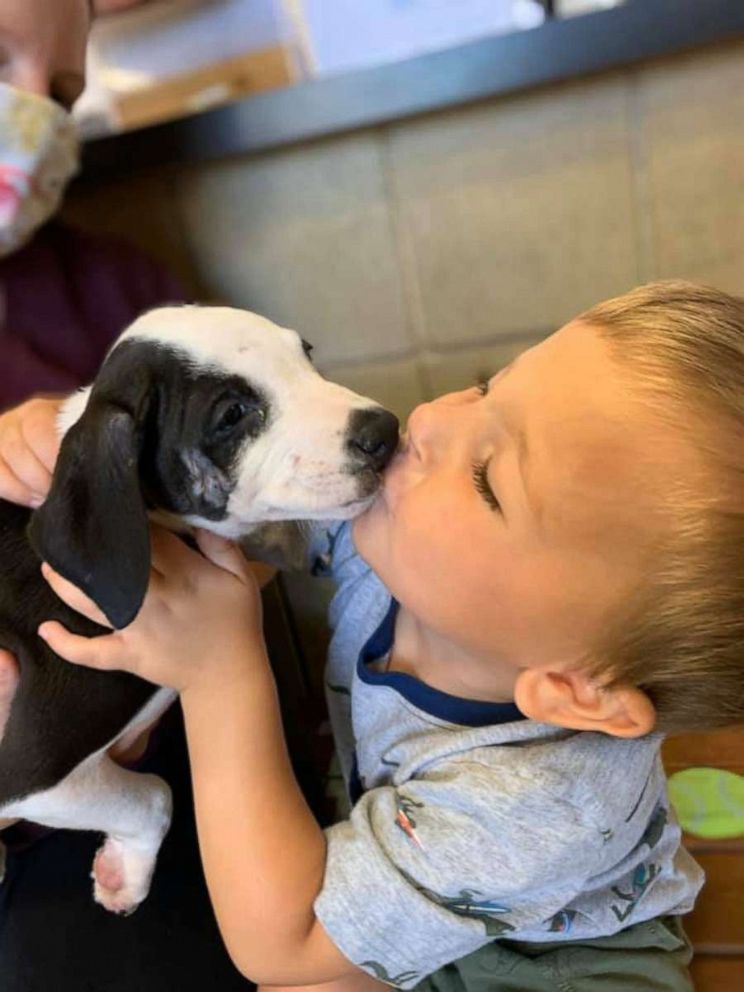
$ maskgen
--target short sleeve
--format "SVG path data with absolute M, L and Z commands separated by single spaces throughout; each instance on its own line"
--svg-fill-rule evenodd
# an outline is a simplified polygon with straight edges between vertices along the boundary
M 471 952 L 498 937 L 518 939 L 523 931 L 544 931 L 548 940 L 555 916 L 577 896 L 598 865 L 601 837 L 579 810 L 510 776 L 500 781 L 493 768 L 463 761 L 433 776 L 368 791 L 355 806 L 349 819 L 327 829 L 327 863 L 323 887 L 315 903 L 315 913 L 334 944 L 354 963 L 382 981 L 405 988 L 411 987 L 436 969 Z

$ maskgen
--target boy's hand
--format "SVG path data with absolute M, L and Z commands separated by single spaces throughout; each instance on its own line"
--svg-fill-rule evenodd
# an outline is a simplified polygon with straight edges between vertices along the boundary
M 180 539 L 159 527 L 151 528 L 152 564 L 148 593 L 139 614 L 129 626 L 112 634 L 91 639 L 70 633 L 57 621 L 44 622 L 38 632 L 56 653 L 70 661 L 102 670 L 123 669 L 156 684 L 172 687 L 180 692 L 240 682 L 258 666 L 268 665 L 262 633 L 261 602 L 258 585 L 250 566 L 236 545 L 207 532 L 197 531 L 197 540 L 204 557 L 187 547 Z M 111 626 L 103 614 L 85 594 L 44 564 L 41 571 L 55 592 L 66 604 L 102 626 Z
M 0 498 L 35 508 L 42 503 L 48 492 L 60 442 L 56 424 L 62 401 L 61 397 L 32 399 L 0 415 Z

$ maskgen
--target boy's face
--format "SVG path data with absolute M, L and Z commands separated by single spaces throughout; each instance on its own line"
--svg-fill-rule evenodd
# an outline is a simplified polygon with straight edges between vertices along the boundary
M 396 597 L 425 626 L 473 656 L 518 668 L 540 666 L 573 667 L 583 659 L 606 613 L 641 578 L 644 553 L 657 526 L 665 475 L 681 456 L 671 432 L 663 430 L 631 390 L 627 373 L 613 359 L 596 329 L 573 322 L 527 352 L 489 381 L 486 395 L 476 386 L 417 407 L 410 417 L 404 445 L 386 472 L 384 489 L 372 507 L 354 522 L 356 548 Z

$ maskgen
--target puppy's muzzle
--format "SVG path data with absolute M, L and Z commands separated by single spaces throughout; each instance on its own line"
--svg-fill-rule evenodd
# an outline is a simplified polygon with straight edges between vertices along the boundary
M 380 408 L 355 411 L 351 418 L 347 443 L 347 448 L 354 461 L 361 468 L 369 468 L 376 472 L 381 472 L 388 464 L 397 448 L 399 439 L 399 421 L 392 413 Z

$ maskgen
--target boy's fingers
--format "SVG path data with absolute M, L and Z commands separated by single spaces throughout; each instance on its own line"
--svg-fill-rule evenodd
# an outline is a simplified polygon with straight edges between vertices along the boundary
M 66 605 L 94 622 L 111 629 L 111 624 L 104 614 L 88 596 L 73 584 L 54 571 L 45 561 L 41 567 L 42 574 L 54 592 Z
M 0 650 L 0 740 L 2 740 L 20 678 L 19 667 L 13 655 L 8 651 Z M 3 826 L 0 822 L 0 830 Z
M 27 440 L 18 426 L 4 435 L 2 449 L 3 457 L 8 466 L 12 468 L 13 473 L 33 491 L 45 496 L 49 489 L 53 475 L 40 459 L 37 444 L 31 445 Z
M 162 576 L 173 570 L 180 570 L 186 567 L 192 562 L 195 555 L 194 551 L 185 544 L 178 535 L 154 524 L 151 528 L 151 564 Z
M 194 567 L 201 561 L 200 557 L 175 534 L 157 526 L 152 526 L 151 531 L 151 555 L 153 568 L 163 575 L 167 575 L 170 571 L 181 572 Z M 207 560 L 245 582 L 252 581 L 252 574 L 249 566 L 241 551 L 233 542 L 207 531 L 198 529 L 193 533 L 199 549 Z
M 42 463 L 23 437 L 16 424 L 11 429 L 5 430 L 0 443 L 0 454 L 5 470 L 19 480 L 28 490 L 41 496 L 46 494 L 50 486 L 51 474 Z
M 50 481 L 55 467 L 60 445 L 60 441 L 56 434 L 49 433 L 45 433 L 34 439 L 33 453 L 45 470 Z
M 10 468 L 5 460 L 0 455 L 0 497 L 16 504 L 27 506 L 36 506 L 41 504 L 42 498 L 40 494 L 32 492 L 26 484 L 22 482 Z
M 115 670 L 121 667 L 121 650 L 114 634 L 104 637 L 89 638 L 71 633 L 59 621 L 45 621 L 38 629 L 38 634 L 56 654 L 72 663 L 103 670 Z
M 244 582 L 252 580 L 252 573 L 250 567 L 237 545 L 226 539 L 207 531 L 199 529 L 195 532 L 197 543 L 204 556 L 215 565 L 232 574 Z
M 30 401 L 30 409 L 27 417 L 21 420 L 20 430 L 26 444 L 31 448 L 50 476 L 54 469 L 61 441 L 57 427 L 57 421 L 62 403 L 62 398 L 40 398 Z
M 51 475 L 34 453 L 26 449 L 12 462 L 14 474 L 35 498 L 36 503 L 41 501 L 47 494 L 51 485 Z
M 0 649 L 0 699 L 5 698 L 14 692 L 19 680 L 19 671 L 18 664 L 13 654 L 6 650 Z

